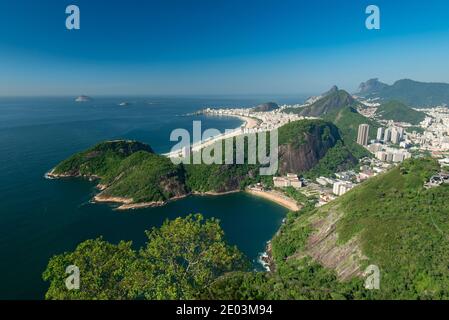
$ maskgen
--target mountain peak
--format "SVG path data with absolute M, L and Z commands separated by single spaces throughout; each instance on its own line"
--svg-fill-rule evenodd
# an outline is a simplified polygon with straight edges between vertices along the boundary
M 326 96 L 339 91 L 339 88 L 335 85 L 333 86 L 332 86 L 330 90 L 323 94 L 322 96 Z
M 372 78 L 365 82 L 362 82 L 359 86 L 358 94 L 359 93 L 365 94 L 369 93 L 378 92 L 388 87 L 388 85 L 379 81 L 378 78 Z
M 406 78 L 406 79 L 397 80 L 391 86 L 381 82 L 376 79 L 371 79 L 365 82 L 360 85 L 358 94 L 362 96 L 373 98 L 377 98 L 384 101 L 397 100 L 407 105 L 414 107 L 425 107 L 438 106 L 449 103 L 449 84 L 445 83 L 431 82 L 421 82 Z
M 298 110 L 297 113 L 304 116 L 319 117 L 324 115 L 335 111 L 340 110 L 345 107 L 356 106 L 357 102 L 347 91 L 338 89 L 335 85 L 331 90 L 326 93 L 319 99 L 308 106 Z

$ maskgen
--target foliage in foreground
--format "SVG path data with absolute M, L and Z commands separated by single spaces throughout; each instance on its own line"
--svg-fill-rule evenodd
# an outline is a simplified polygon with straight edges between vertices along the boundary
M 363 288 L 363 280 L 357 279 L 347 282 L 340 282 L 333 271 L 324 268 L 318 264 L 307 258 L 300 260 L 293 260 L 280 264 L 275 272 L 271 273 L 253 272 L 236 272 L 227 274 L 219 278 L 209 289 L 203 296 L 203 298 L 212 299 L 237 300 L 336 300 L 359 299 L 372 299 L 373 293 Z
M 178 218 L 172 221 L 167 221 L 159 228 L 154 228 L 147 232 L 148 241 L 146 246 L 137 251 L 132 248 L 131 242 L 121 242 L 117 245 L 111 244 L 100 238 L 83 242 L 74 251 L 54 256 L 50 261 L 43 275 L 44 280 L 49 281 L 50 286 L 46 294 L 47 299 L 195 299 L 211 285 L 216 278 L 229 271 L 242 270 L 248 270 L 248 263 L 239 250 L 225 243 L 224 234 L 217 220 L 204 220 L 201 215 L 190 215 L 185 218 Z M 68 276 L 65 271 L 68 265 L 76 265 L 80 270 L 80 290 L 68 290 L 65 285 L 65 280 Z

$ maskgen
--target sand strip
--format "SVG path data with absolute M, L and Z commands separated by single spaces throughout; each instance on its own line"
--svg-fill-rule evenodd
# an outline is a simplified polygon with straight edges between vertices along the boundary
M 246 191 L 251 194 L 257 196 L 261 197 L 274 202 L 290 210 L 295 211 L 299 211 L 300 209 L 296 201 L 276 191 L 264 191 L 252 189 L 247 189 Z

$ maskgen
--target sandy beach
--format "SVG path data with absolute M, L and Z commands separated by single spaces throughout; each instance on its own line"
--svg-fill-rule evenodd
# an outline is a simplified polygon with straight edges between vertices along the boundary
M 263 191 L 252 189 L 246 189 L 247 192 L 253 195 L 261 197 L 274 202 L 289 209 L 289 210 L 296 211 L 300 210 L 300 207 L 295 200 L 291 199 L 279 192 L 275 191 Z
M 246 129 L 252 129 L 258 126 L 258 125 L 260 121 L 254 118 L 241 116 L 238 116 L 239 118 L 245 122 L 244 127 Z
M 247 189 L 247 192 L 253 195 L 261 197 L 279 204 L 289 209 L 289 210 L 296 211 L 300 210 L 300 208 L 295 200 L 291 199 L 280 193 L 276 191 L 263 191 L 251 189 Z

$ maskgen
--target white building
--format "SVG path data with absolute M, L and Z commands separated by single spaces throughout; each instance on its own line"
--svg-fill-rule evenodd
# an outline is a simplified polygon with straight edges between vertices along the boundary
M 384 141 L 385 143 L 390 141 L 391 139 L 391 133 L 392 133 L 390 128 L 388 128 L 385 130 L 384 137 Z
M 301 179 L 300 181 L 298 177 L 296 174 L 288 173 L 287 176 L 283 177 L 273 177 L 273 182 L 275 187 L 283 188 L 288 187 L 293 187 L 297 189 L 301 188 L 303 185 Z
M 354 187 L 352 183 L 347 182 L 343 181 L 338 181 L 333 184 L 333 193 L 338 196 L 340 196 L 344 194 L 350 190 Z
M 357 143 L 361 145 L 366 146 L 368 145 L 369 129 L 369 125 L 367 124 L 361 124 L 360 126 L 359 124 L 358 132 Z
M 376 140 L 379 141 L 383 140 L 384 139 L 385 129 L 382 127 L 380 127 L 379 129 L 378 127 Z
M 401 135 L 397 128 L 395 126 L 393 129 L 392 127 L 391 134 L 391 142 L 395 144 L 399 144 Z

